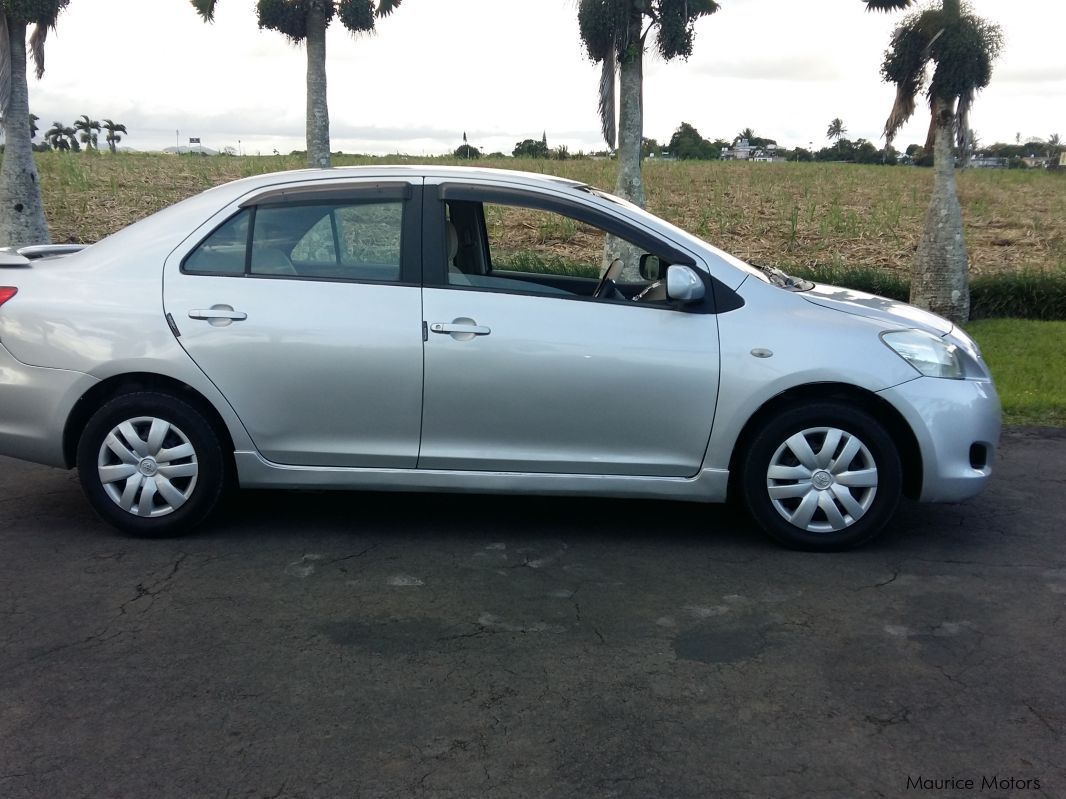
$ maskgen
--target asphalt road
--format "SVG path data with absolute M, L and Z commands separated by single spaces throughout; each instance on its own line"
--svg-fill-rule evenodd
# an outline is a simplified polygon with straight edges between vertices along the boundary
M 245 492 L 195 537 L 155 543 L 121 538 L 94 518 L 70 473 L 0 460 L 0 797 L 667 797 L 1066 796 L 1066 645 L 1061 624 L 1066 595 L 1066 434 L 1016 430 L 1006 434 L 995 482 L 983 496 L 956 506 L 903 506 L 889 534 L 858 553 L 816 556 L 779 550 L 726 508 L 640 502 L 408 495 Z M 953 789 L 917 787 L 925 780 L 956 780 Z

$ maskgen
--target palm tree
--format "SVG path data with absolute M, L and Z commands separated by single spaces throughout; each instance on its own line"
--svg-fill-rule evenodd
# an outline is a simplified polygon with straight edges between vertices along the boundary
M 848 132 L 843 122 L 840 118 L 834 118 L 829 125 L 826 134 L 827 138 L 831 141 L 838 141 Z
M 65 151 L 81 149 L 78 144 L 77 131 L 72 127 L 66 126 L 61 122 L 55 121 L 49 130 L 45 132 L 44 136 L 53 149 Z
M 44 134 L 45 141 L 55 150 L 64 150 L 69 149 L 65 136 L 63 123 L 56 121 L 52 125 Z
M 667 62 L 677 57 L 686 58 L 692 53 L 695 22 L 701 17 L 718 12 L 720 5 L 711 0 L 580 0 L 578 14 L 580 34 L 592 62 L 602 64 L 600 87 L 599 108 L 604 139 L 611 148 L 617 147 L 619 166 L 616 192 L 642 207 L 646 203 L 641 171 L 641 147 L 643 139 L 643 61 L 646 42 L 652 28 L 656 28 L 656 48 Z M 615 84 L 618 78 L 617 103 Z
M 259 27 L 275 30 L 285 35 L 294 43 L 306 42 L 307 56 L 307 95 L 306 140 L 308 163 L 310 167 L 330 167 L 331 160 L 326 70 L 326 29 L 335 15 L 351 33 L 375 32 L 376 19 L 388 16 L 401 5 L 402 0 L 258 0 L 257 8 Z M 189 0 L 206 22 L 212 21 L 218 0 Z
M 73 123 L 73 127 L 78 131 L 79 135 L 80 141 L 85 144 L 87 150 L 98 149 L 98 135 L 101 130 L 101 125 L 99 121 L 93 120 L 87 115 L 83 115 Z
M 738 134 L 737 140 L 747 140 L 750 144 L 756 137 L 756 133 L 751 127 L 747 127 Z
M 116 146 L 122 139 L 120 134 L 128 134 L 128 130 L 124 124 L 116 123 L 109 119 L 104 119 L 101 127 L 108 132 L 105 139 L 112 154 L 116 153 Z
M 1052 133 L 1049 137 L 1047 144 L 1048 148 L 1047 155 L 1053 158 L 1059 154 L 1062 148 L 1060 135 L 1058 133 Z
M 882 66 L 882 77 L 897 87 L 896 99 L 884 129 L 887 146 L 915 110 L 917 97 L 929 81 L 926 93 L 932 114 L 925 150 L 934 152 L 935 174 L 934 189 L 914 261 L 910 300 L 914 304 L 933 311 L 959 324 L 969 320 L 968 260 L 956 183 L 953 143 L 964 149 L 969 130 L 969 112 L 976 94 L 990 82 L 993 63 L 1002 45 L 1000 28 L 978 17 L 960 0 L 945 0 L 906 17 L 894 32 Z M 886 11 L 911 7 L 913 0 L 864 0 L 868 10 Z
M 49 28 L 54 28 L 59 14 L 70 0 L 39 0 L 33 3 L 0 2 L 0 106 L 6 141 L 5 154 L 0 172 L 0 245 L 19 246 L 51 242 L 40 192 L 40 183 L 32 148 L 31 128 L 26 123 L 29 113 L 27 73 L 27 28 L 33 26 L 28 43 L 38 80 L 44 73 L 44 48 Z

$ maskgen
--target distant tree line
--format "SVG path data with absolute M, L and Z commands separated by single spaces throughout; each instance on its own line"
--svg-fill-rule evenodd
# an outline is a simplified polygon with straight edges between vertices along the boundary
M 101 121 L 95 120 L 85 114 L 70 125 L 57 121 L 53 122 L 51 127 L 43 133 L 43 140 L 32 144 L 32 150 L 39 152 L 54 150 L 65 152 L 87 150 L 98 150 L 100 135 L 104 134 L 104 140 L 111 153 L 117 152 L 117 145 L 128 132 L 126 125 L 109 119 Z M 38 116 L 30 113 L 29 118 L 30 139 L 35 140 L 39 131 Z

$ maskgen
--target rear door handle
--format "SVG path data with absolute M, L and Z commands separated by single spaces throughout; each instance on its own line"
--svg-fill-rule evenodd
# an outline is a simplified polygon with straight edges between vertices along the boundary
M 206 320 L 211 324 L 217 326 L 227 325 L 235 321 L 243 321 L 247 319 L 247 313 L 234 310 L 231 306 L 225 305 L 216 305 L 208 309 L 195 309 L 188 312 L 189 318 L 197 320 Z

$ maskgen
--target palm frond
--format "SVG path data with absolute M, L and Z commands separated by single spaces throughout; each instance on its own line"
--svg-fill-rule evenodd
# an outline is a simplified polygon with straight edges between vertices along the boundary
M 599 102 L 598 106 L 601 122 L 601 129 L 605 141 L 610 148 L 615 149 L 617 138 L 616 115 L 616 75 L 617 69 L 615 53 L 612 48 L 603 60 L 601 68 L 601 75 L 599 91 Z
M 914 113 L 916 106 L 916 92 L 903 85 L 898 85 L 895 100 L 889 116 L 885 123 L 884 134 L 886 141 L 886 145 L 891 146 L 895 136 L 903 125 L 909 120 Z
M 44 24 L 39 23 L 35 25 L 34 30 L 29 39 L 29 48 L 35 67 L 35 73 L 38 80 L 42 78 L 45 70 L 44 49 L 45 44 L 49 27 Z
M 720 4 L 711 0 L 659 0 L 658 13 L 654 18 L 657 23 L 656 45 L 661 56 L 668 61 L 678 57 L 686 60 L 692 55 L 695 34 L 694 25 L 699 18 L 713 14 L 720 10 Z
M 867 11 L 887 12 L 906 9 L 913 4 L 913 0 L 862 0 L 866 3 Z
M 0 117 L 7 119 L 11 97 L 11 54 L 9 48 L 9 33 L 6 13 L 0 9 Z
M 592 63 L 598 64 L 605 59 L 610 51 L 614 50 L 617 57 L 625 52 L 629 44 L 629 12 L 632 7 L 632 0 L 579 0 L 578 9 L 578 22 L 580 38 Z
M 402 0 L 379 0 L 376 11 L 376 15 L 379 17 L 385 17 L 391 14 L 402 4 Z
M 189 0 L 199 14 L 208 22 L 213 22 L 217 0 Z
M 936 109 L 937 102 L 935 98 L 930 100 L 930 123 L 924 148 L 925 152 L 930 153 L 934 151 L 936 139 L 936 135 L 938 124 L 938 117 Z
M 38 2 L 33 4 L 35 7 L 31 13 L 26 16 L 27 24 L 33 23 L 37 25 L 55 29 L 60 14 L 69 4 L 71 0 L 49 0 L 49 2 Z M 9 1 L 8 6 L 13 5 Z
M 908 16 L 894 32 L 882 65 L 882 76 L 885 81 L 896 85 L 897 91 L 893 106 L 884 128 L 886 143 L 891 144 L 897 132 L 908 121 L 915 111 L 917 97 L 926 82 L 926 72 L 930 59 L 930 44 L 935 35 L 930 33 L 929 12 Z

